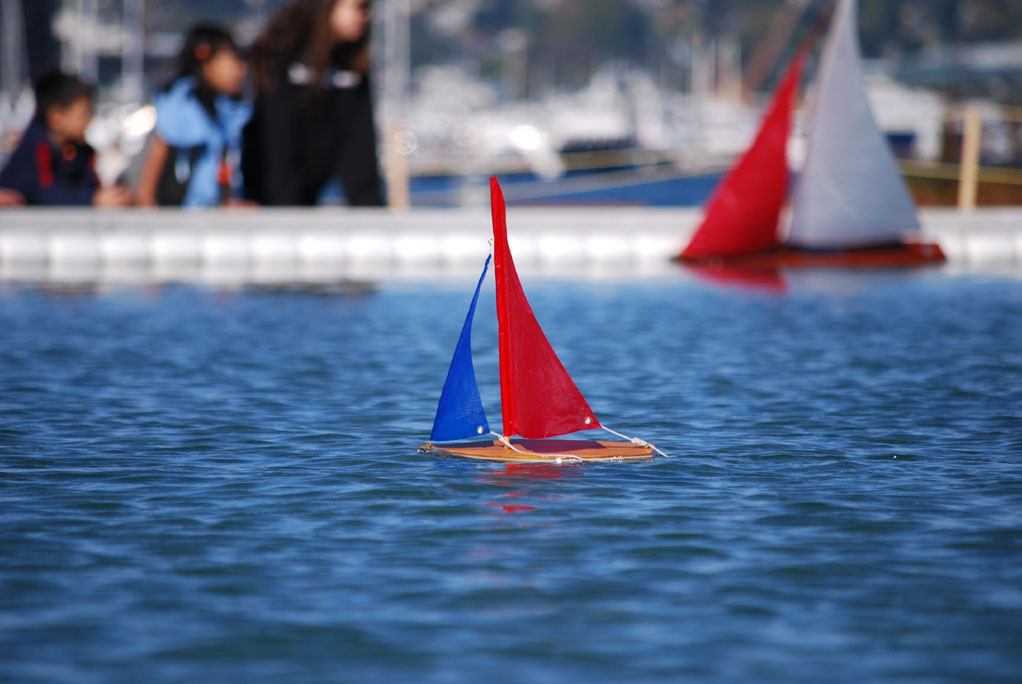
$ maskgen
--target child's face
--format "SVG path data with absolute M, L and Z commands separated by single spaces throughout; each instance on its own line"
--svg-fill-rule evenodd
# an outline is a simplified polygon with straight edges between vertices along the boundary
M 203 77 L 212 89 L 216 92 L 231 96 L 239 95 L 247 72 L 247 65 L 232 49 L 221 48 L 202 65 Z
M 362 39 L 369 27 L 371 22 L 370 0 L 336 0 L 330 15 L 330 23 L 337 39 L 344 42 L 356 42 Z
M 93 103 L 90 97 L 80 97 L 65 107 L 57 106 L 51 107 L 46 115 L 47 126 L 52 133 L 63 142 L 82 143 L 85 139 L 85 133 L 93 116 Z

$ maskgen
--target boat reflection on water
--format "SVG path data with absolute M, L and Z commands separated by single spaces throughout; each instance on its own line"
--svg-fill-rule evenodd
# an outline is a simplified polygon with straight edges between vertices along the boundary
M 701 265 L 683 264 L 685 271 L 693 275 L 697 281 L 716 287 L 753 294 L 758 293 L 782 297 L 787 295 L 811 293 L 834 296 L 856 294 L 893 283 L 903 283 L 934 274 L 935 269 L 870 268 L 809 268 L 792 270 L 743 268 L 729 265 Z M 940 266 L 935 271 L 941 272 Z
M 779 269 L 751 269 L 722 265 L 686 265 L 686 270 L 696 276 L 698 280 L 721 286 L 731 287 L 777 295 L 787 294 L 789 290 L 787 281 Z
M 479 481 L 496 486 L 512 489 L 501 494 L 498 500 L 488 501 L 485 506 L 501 509 L 504 513 L 520 513 L 538 510 L 538 506 L 532 505 L 537 498 L 546 501 L 556 500 L 560 498 L 547 493 L 540 493 L 536 484 L 548 481 L 580 476 L 584 473 L 582 466 L 551 466 L 547 464 L 515 463 L 504 463 L 502 468 L 486 470 L 478 477 Z M 529 498 L 529 503 L 522 503 L 521 496 L 536 495 Z
M 568 466 L 552 467 L 547 464 L 517 463 L 504 463 L 502 469 L 487 470 L 480 476 L 482 480 L 500 486 L 511 487 L 522 483 L 560 479 L 570 476 L 581 476 L 583 472 L 583 466 Z

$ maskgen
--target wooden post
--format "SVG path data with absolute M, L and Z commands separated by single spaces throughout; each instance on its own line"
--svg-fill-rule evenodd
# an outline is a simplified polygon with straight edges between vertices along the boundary
M 388 205 L 392 210 L 404 211 L 410 207 L 409 184 L 407 157 L 400 148 L 401 140 L 404 133 L 404 128 L 400 122 L 394 122 L 387 126 L 385 151 L 386 157 L 386 166 L 385 171 L 387 183 Z
M 982 118 L 978 107 L 974 105 L 966 105 L 963 114 L 963 133 L 959 179 L 958 207 L 960 211 L 966 212 L 974 210 L 976 206 L 979 164 L 982 132 Z

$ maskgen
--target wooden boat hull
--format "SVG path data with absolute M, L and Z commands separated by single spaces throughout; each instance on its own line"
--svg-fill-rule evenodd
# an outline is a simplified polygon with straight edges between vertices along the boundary
M 515 451 L 499 441 L 471 442 L 462 443 L 430 444 L 419 447 L 419 451 L 442 457 L 452 457 L 484 461 L 542 463 L 557 465 L 568 465 L 584 463 L 648 461 L 654 458 L 653 450 L 648 446 L 627 442 L 592 440 L 530 439 L 514 439 Z
M 808 268 L 866 269 L 918 267 L 943 263 L 947 259 L 938 244 L 909 242 L 901 244 L 877 247 L 829 251 L 806 250 L 787 246 L 763 252 L 705 257 L 695 259 L 679 258 L 680 263 L 709 268 L 736 268 L 752 270 L 760 270 Z

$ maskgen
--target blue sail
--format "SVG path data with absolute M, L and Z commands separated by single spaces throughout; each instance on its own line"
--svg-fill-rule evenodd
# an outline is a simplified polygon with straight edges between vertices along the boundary
M 430 439 L 432 441 L 445 441 L 456 440 L 488 433 L 490 430 L 482 404 L 475 375 L 471 351 L 471 331 L 476 307 L 481 287 L 486 276 L 491 257 L 488 256 L 478 283 L 452 359 L 440 399 Z

